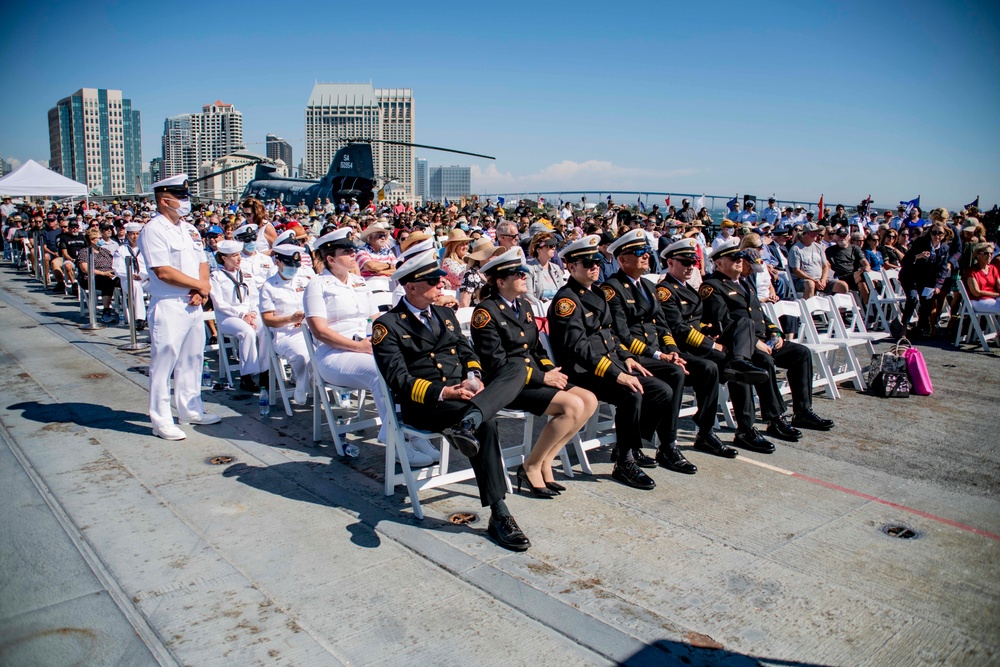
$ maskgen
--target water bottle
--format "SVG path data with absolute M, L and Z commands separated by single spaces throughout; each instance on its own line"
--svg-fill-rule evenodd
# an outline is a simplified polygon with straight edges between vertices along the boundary
M 366 336 L 370 338 L 372 334 L 373 322 L 373 320 L 371 317 L 367 318 L 366 331 Z
M 118 322 L 120 326 L 125 324 L 125 317 L 124 308 L 123 308 L 119 311 L 118 318 Z
M 766 343 L 769 348 L 773 350 L 778 340 L 779 336 L 773 333 Z
M 268 416 L 270 412 L 270 405 L 268 393 L 266 389 L 262 388 L 259 395 L 259 401 L 260 415 L 264 417 Z
M 350 400 L 350 391 L 342 391 L 338 393 L 339 406 L 344 406 L 348 404 Z
M 201 378 L 201 386 L 204 388 L 212 388 L 212 383 L 211 372 L 207 361 L 205 361 L 203 365 L 203 370 Z
M 355 444 L 351 443 L 346 443 L 343 448 L 346 456 L 352 458 L 358 458 L 360 453 L 359 447 Z
M 469 389 L 472 391 L 477 391 L 481 386 L 480 382 L 476 375 L 472 370 L 467 373 L 467 380 L 469 384 Z

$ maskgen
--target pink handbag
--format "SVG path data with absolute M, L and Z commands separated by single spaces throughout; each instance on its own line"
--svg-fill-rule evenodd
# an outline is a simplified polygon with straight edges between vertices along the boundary
M 920 351 L 911 347 L 903 352 L 912 386 L 912 393 L 914 394 L 927 396 L 933 394 L 933 385 L 923 357 Z

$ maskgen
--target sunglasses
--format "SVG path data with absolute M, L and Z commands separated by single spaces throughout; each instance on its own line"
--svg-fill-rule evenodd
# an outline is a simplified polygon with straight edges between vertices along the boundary
M 630 252 L 629 254 L 631 254 L 638 258 L 640 258 L 646 255 L 651 253 L 651 249 L 648 247 L 641 248 Z
M 504 279 L 512 277 L 519 278 L 526 278 L 527 272 L 523 270 L 517 269 L 507 270 L 499 272 L 497 275 L 499 279 Z
M 943 232 L 936 231 L 931 233 L 931 236 L 938 236 L 942 237 L 945 236 L 945 233 Z
M 596 267 L 601 264 L 601 260 L 597 259 L 586 258 L 584 259 L 577 260 L 583 267 L 588 269 Z
M 685 267 L 690 267 L 694 266 L 697 262 L 697 260 L 691 259 L 675 259 L 675 261 Z
M 374 233 L 370 235 L 369 236 L 370 239 L 376 239 L 374 240 L 384 239 L 388 237 L 388 233 Z

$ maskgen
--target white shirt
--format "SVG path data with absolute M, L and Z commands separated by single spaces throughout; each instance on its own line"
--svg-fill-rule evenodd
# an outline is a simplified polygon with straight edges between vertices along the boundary
M 768 206 L 762 212 L 762 216 L 765 222 L 774 225 L 776 224 L 781 216 L 780 210 L 776 207 L 772 207 Z
M 239 272 L 232 274 L 220 268 L 210 273 L 211 293 L 213 306 L 222 319 L 226 317 L 236 317 L 240 318 L 249 313 L 258 313 L 260 299 L 258 289 L 249 275 Z M 242 294 L 242 301 L 237 295 Z
M 127 279 L 126 258 L 132 256 L 137 260 L 138 268 L 138 274 L 133 273 L 133 281 L 148 281 L 148 272 L 142 255 L 138 247 L 132 248 L 126 243 L 119 246 L 113 256 L 112 270 L 115 274 L 124 284 Z
M 349 339 L 356 335 L 363 337 L 368 334 L 367 327 L 368 319 L 378 310 L 371 305 L 371 290 L 363 278 L 354 274 L 348 274 L 347 283 L 339 281 L 330 271 L 325 271 L 310 281 L 304 292 L 304 311 L 306 317 L 318 317 L 325 318 L 329 327 Z
M 249 256 L 245 254 L 242 255 L 240 269 L 247 275 L 252 277 L 258 291 L 263 285 L 266 280 L 276 273 L 277 269 L 274 261 L 270 256 L 258 251 Z
M 175 224 L 161 214 L 157 214 L 144 227 L 140 234 L 138 242 L 145 265 L 149 270 L 149 286 L 147 291 L 153 299 L 187 297 L 190 289 L 165 283 L 156 276 L 152 269 L 167 266 L 178 270 L 185 275 L 196 280 L 200 279 L 200 264 L 206 262 L 200 235 L 194 226 L 182 220 Z
M 261 313 L 272 312 L 278 317 L 284 317 L 304 310 L 304 293 L 313 276 L 312 271 L 299 269 L 291 279 L 284 280 L 278 272 L 265 282 L 260 291 L 259 306 Z M 293 324 L 289 324 L 272 330 L 278 332 L 292 336 L 302 330 Z

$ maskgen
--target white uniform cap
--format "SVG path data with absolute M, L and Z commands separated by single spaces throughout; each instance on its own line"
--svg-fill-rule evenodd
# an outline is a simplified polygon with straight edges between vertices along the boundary
M 297 238 L 296 237 L 295 231 L 290 229 L 283 232 L 276 237 L 273 243 L 274 247 L 278 246 L 291 239 Z
M 481 268 L 484 274 L 498 273 L 502 270 L 520 267 L 526 268 L 524 253 L 521 247 L 515 246 L 509 250 L 493 258 Z
M 715 259 L 722 256 L 732 254 L 735 247 L 738 250 L 740 243 L 740 239 L 733 238 L 719 245 L 711 254 L 711 258 Z
M 181 173 L 161 180 L 156 182 L 151 185 L 151 188 L 154 192 L 177 189 L 182 189 L 186 190 L 188 186 L 188 175 L 185 173 Z
M 217 252 L 224 255 L 228 255 L 240 253 L 243 249 L 245 243 L 233 240 L 222 240 L 217 245 Z
M 357 247 L 353 240 L 354 230 L 347 226 L 337 229 L 316 239 L 313 247 L 318 250 L 323 249 L 327 244 L 331 247 Z
M 623 252 L 648 245 L 648 241 L 644 231 L 640 229 L 635 229 L 626 233 L 609 245 L 609 251 L 616 257 Z
M 301 254 L 305 251 L 302 247 L 292 244 L 280 244 L 272 247 L 272 252 L 276 255 L 282 258 L 291 258 Z
M 441 270 L 439 265 L 436 251 L 431 250 L 421 254 L 413 256 L 402 264 L 392 275 L 392 279 L 402 284 L 419 280 L 426 280 L 447 275 L 445 271 Z
M 687 257 L 694 258 L 697 256 L 696 252 L 697 242 L 691 238 L 686 238 L 668 245 L 660 254 L 661 258 L 667 259 L 673 257 Z
M 408 247 L 400 256 L 399 260 L 404 260 L 427 251 L 434 249 L 434 240 L 430 238 L 423 240 Z
M 560 258 L 569 261 L 573 261 L 598 254 L 598 245 L 601 238 L 597 235 L 589 235 L 575 241 L 560 251 Z
M 125 232 L 140 232 L 144 226 L 141 223 L 128 223 L 124 225 Z
M 252 224 L 244 224 L 236 229 L 233 233 L 234 238 L 246 234 L 256 234 L 259 226 Z

